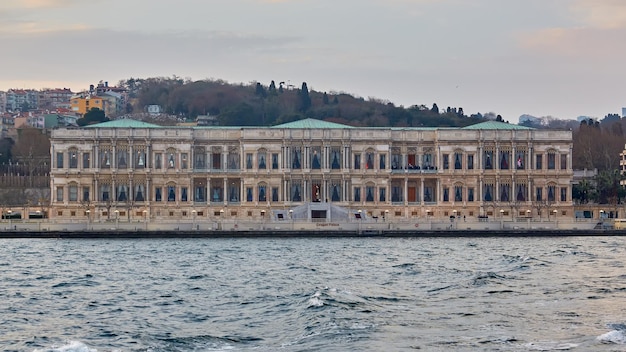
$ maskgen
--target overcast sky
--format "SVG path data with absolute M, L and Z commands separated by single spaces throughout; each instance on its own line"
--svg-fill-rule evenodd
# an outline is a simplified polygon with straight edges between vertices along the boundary
M 305 81 L 312 90 L 345 92 L 365 98 L 379 98 L 406 107 L 417 104 L 462 107 L 466 114 L 494 112 L 515 123 L 521 114 L 569 119 L 582 115 L 601 117 L 609 113 L 620 113 L 626 104 L 626 0 L 181 0 L 0 0 L 0 91 L 12 88 L 70 88 L 77 92 L 101 80 L 116 84 L 120 79 L 175 75 L 196 80 L 211 78 L 235 83 L 257 81 L 267 85 L 273 80 L 289 82 L 298 87 Z

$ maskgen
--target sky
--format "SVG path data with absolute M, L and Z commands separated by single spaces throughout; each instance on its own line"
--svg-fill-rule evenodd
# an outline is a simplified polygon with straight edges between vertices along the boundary
M 0 91 L 15 88 L 69 88 L 79 92 L 102 80 L 115 85 L 120 79 L 176 76 L 193 80 L 219 79 L 234 83 L 260 82 L 265 85 L 283 81 L 298 87 L 305 81 L 310 90 L 347 93 L 367 99 L 378 99 L 406 107 L 414 105 L 462 107 L 466 114 L 495 112 L 509 122 L 517 122 L 520 115 L 549 116 L 560 119 L 574 119 L 580 116 L 602 117 L 626 107 L 626 0 L 200 0 L 0 0 Z

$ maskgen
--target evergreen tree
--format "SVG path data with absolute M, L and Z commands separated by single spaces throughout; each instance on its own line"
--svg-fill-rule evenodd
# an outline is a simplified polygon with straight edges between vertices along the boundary
M 264 87 L 258 82 L 256 84 L 256 89 L 255 94 L 260 97 L 263 98 L 264 98 L 267 96 L 267 92 L 266 92 Z
M 437 104 L 435 103 L 433 103 L 433 105 L 431 109 L 431 111 L 437 114 L 439 114 L 439 109 Z
M 299 97 L 299 108 L 298 110 L 302 112 L 306 112 L 311 106 L 311 100 L 306 82 L 303 82 L 302 85 L 301 89 L 298 93 Z
M 105 112 L 104 111 L 97 108 L 92 108 L 92 109 L 83 115 L 83 117 L 77 120 L 77 125 L 79 126 L 83 126 L 109 121 L 109 119 L 105 116 Z
M 329 100 L 328 96 L 326 92 L 324 92 L 323 97 L 323 103 L 324 105 L 328 105 L 329 104 Z
M 274 80 L 272 80 L 269 87 L 268 91 L 270 96 L 275 96 L 277 95 L 277 91 Z
M 336 105 L 340 104 L 339 103 L 338 98 L 339 97 L 335 95 L 333 100 L 333 104 Z

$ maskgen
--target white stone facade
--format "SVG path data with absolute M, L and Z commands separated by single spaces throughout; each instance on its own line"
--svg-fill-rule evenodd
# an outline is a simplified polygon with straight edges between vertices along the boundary
M 502 123 L 497 129 L 465 128 L 384 128 L 204 127 L 148 127 L 144 128 L 98 127 L 75 129 L 57 129 L 52 132 L 51 147 L 52 162 L 50 218 L 66 221 L 109 221 L 113 218 L 128 221 L 163 221 L 222 218 L 254 220 L 285 212 L 307 203 L 328 203 L 373 217 L 386 217 L 386 221 L 426 218 L 469 217 L 501 217 L 516 218 L 545 217 L 552 213 L 573 218 L 572 185 L 572 132 L 562 131 L 508 128 Z

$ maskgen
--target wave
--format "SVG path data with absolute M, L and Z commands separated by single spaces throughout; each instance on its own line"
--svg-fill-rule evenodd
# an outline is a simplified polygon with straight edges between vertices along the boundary
M 618 344 L 622 345 L 626 343 L 626 325 L 621 323 L 617 324 L 609 324 L 609 328 L 615 329 L 597 337 L 597 340 L 603 343 Z
M 54 346 L 50 348 L 44 349 L 35 349 L 34 352 L 97 352 L 97 350 L 89 347 L 83 343 L 79 341 L 67 341 L 64 345 L 60 346 Z

